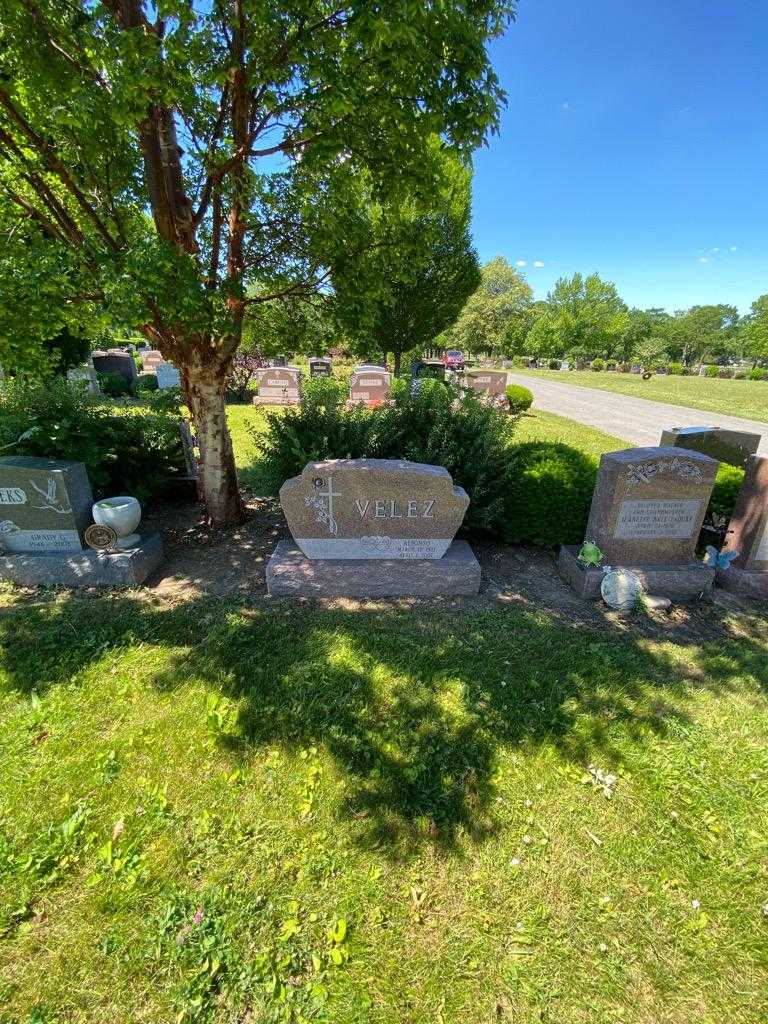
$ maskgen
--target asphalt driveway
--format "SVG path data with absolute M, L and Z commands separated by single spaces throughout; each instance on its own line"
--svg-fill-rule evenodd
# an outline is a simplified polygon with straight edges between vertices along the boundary
M 758 451 L 762 455 L 768 455 L 768 424 L 717 413 L 700 411 L 683 406 L 668 404 L 531 376 L 508 373 L 509 381 L 525 386 L 534 394 L 534 408 L 557 414 L 598 429 L 637 445 L 646 446 L 658 445 L 663 429 L 691 426 L 720 426 L 761 434 L 762 438 Z

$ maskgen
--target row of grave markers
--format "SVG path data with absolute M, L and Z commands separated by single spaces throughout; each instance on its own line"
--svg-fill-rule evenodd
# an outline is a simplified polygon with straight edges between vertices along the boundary
M 726 589 L 755 598 L 768 599 L 768 456 L 748 456 L 745 477 L 720 554 L 706 565 L 696 555 L 697 544 L 719 465 L 718 460 L 694 449 L 668 446 L 615 451 L 602 456 L 584 539 L 601 550 L 605 565 L 584 564 L 578 546 L 564 546 L 559 554 L 558 569 L 582 598 L 598 597 L 606 564 L 635 572 L 646 592 L 680 600 L 691 599 L 710 590 L 715 582 Z M 360 466 L 338 460 L 306 469 L 301 481 L 288 483 L 280 494 L 303 558 L 435 562 L 445 556 L 469 501 L 442 469 L 393 460 L 358 460 Z M 18 579 L 19 566 L 5 562 L 19 555 L 67 555 L 81 551 L 92 496 L 83 464 L 4 456 L 0 461 L 0 578 Z M 385 595 L 384 587 L 401 586 L 391 565 L 382 568 L 386 583 L 377 582 L 375 574 L 354 571 L 355 586 L 364 589 L 370 576 L 371 593 Z M 466 553 L 444 578 L 462 578 L 462 586 L 474 586 L 479 576 Z M 300 566 L 290 551 L 282 568 L 284 585 Z M 426 586 L 417 566 L 408 577 L 415 587 Z M 337 576 L 331 576 L 329 585 L 339 585 Z
M 257 371 L 258 393 L 253 401 L 257 405 L 296 405 L 300 403 L 303 372 L 301 368 L 293 366 L 271 366 Z M 381 405 L 389 399 L 393 375 L 380 365 L 362 364 L 356 367 L 350 378 L 349 405 L 363 404 L 370 407 Z M 507 372 L 482 368 L 466 373 L 464 379 L 466 385 L 478 394 L 494 399 L 504 399 L 506 394 Z M 330 360 L 310 360 L 309 368 L 311 377 L 332 376 Z
M 99 393 L 98 373 L 114 373 L 122 377 L 128 384 L 133 385 L 141 375 L 153 375 L 157 377 L 158 389 L 165 390 L 180 387 L 181 381 L 179 370 L 157 350 L 141 350 L 139 353 L 142 359 L 143 370 L 139 374 L 132 353 L 119 350 L 94 351 L 85 366 L 74 368 L 67 371 L 67 379 L 71 382 L 84 382 L 91 393 Z

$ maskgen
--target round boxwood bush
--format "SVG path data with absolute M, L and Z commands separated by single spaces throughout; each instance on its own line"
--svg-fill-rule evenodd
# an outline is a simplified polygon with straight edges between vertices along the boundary
M 560 370 L 561 366 L 561 360 L 552 358 L 548 362 L 548 369 L 553 370 Z
M 508 384 L 506 388 L 506 394 L 510 412 L 514 414 L 521 414 L 529 409 L 532 404 L 534 396 L 531 391 L 523 386 L 512 384 Z
M 310 378 L 303 382 L 301 393 L 301 401 L 305 404 L 310 404 L 335 409 L 343 405 L 349 394 L 349 387 L 347 383 L 331 377 Z
M 673 375 L 683 375 L 685 371 L 683 364 L 678 362 L 670 362 L 667 366 L 667 373 Z
M 592 360 L 590 364 L 590 370 L 597 372 L 604 371 L 606 366 L 605 362 L 602 358 L 597 358 Z
M 761 367 L 755 367 L 747 373 L 747 378 L 752 381 L 763 381 L 768 379 L 768 370 Z
M 515 543 L 532 543 L 547 546 L 582 543 L 597 475 L 597 461 L 571 446 L 560 443 L 534 441 L 512 446 L 510 450 L 511 482 L 507 502 L 507 515 L 502 532 L 505 541 Z
M 720 367 L 716 365 L 710 365 L 705 368 L 705 377 L 714 379 L 720 377 Z

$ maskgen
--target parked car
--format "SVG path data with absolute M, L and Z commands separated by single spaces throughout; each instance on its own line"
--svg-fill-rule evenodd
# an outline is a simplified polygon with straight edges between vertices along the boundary
M 458 350 L 446 350 L 443 354 L 442 359 L 444 366 L 449 370 L 465 370 L 465 360 L 462 352 Z

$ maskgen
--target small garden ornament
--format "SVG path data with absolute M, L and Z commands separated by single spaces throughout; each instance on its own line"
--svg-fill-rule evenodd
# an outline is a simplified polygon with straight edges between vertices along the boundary
M 585 566 L 600 566 L 604 556 L 603 553 L 595 543 L 590 541 L 585 541 L 582 546 L 577 557 L 580 562 Z

